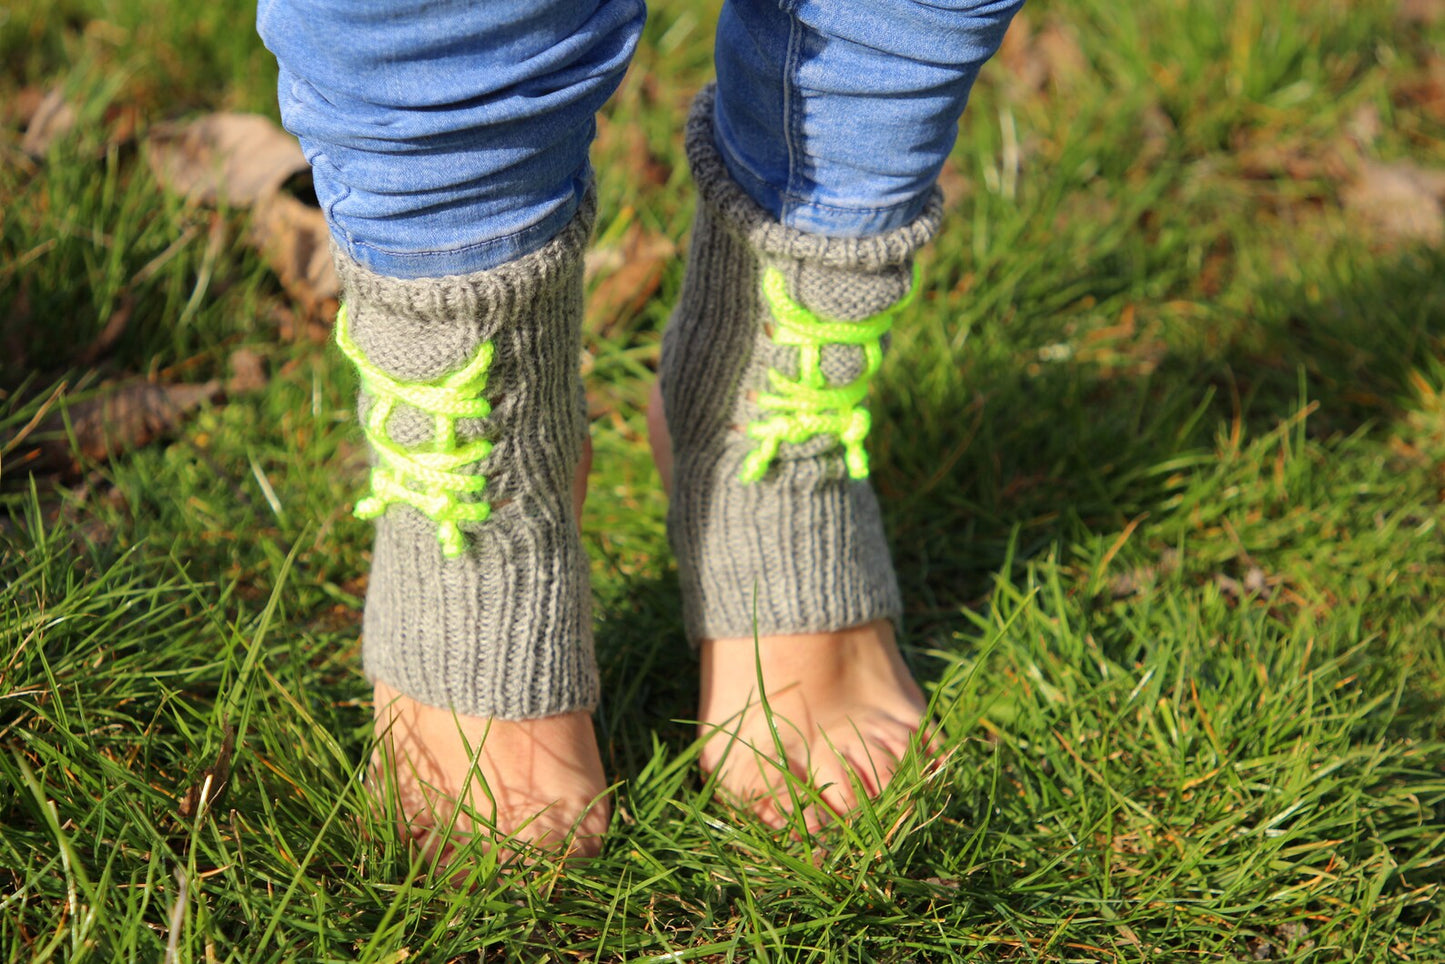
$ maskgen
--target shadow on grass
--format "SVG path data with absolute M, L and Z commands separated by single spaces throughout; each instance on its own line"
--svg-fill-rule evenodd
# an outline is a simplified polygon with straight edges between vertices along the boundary
M 1067 561 L 1071 547 L 1097 533 L 1119 531 L 1147 513 L 1149 527 L 1166 528 L 1182 472 L 1211 461 L 1218 440 L 1241 428 L 1245 445 L 1297 416 L 1308 401 L 1307 436 L 1319 441 L 1388 431 L 1420 390 L 1412 379 L 1442 360 L 1445 336 L 1445 252 L 1423 250 L 1382 265 L 1346 264 L 1307 290 L 1281 287 L 1258 292 L 1259 317 L 1218 333 L 1217 347 L 1191 357 L 1168 353 L 1143 374 L 1116 374 L 1065 361 L 1002 371 L 965 367 L 947 399 L 929 404 L 942 412 L 956 413 L 955 437 L 973 434 L 967 448 L 945 472 L 926 480 L 899 473 L 895 463 L 921 464 L 938 455 L 908 451 L 912 403 L 884 400 L 877 420 L 896 458 L 884 458 L 878 476 L 913 632 L 939 644 L 966 624 L 957 611 L 981 605 L 990 595 L 1001 567 L 1011 560 L 1015 569 L 1052 552 Z
M 1445 252 L 1414 249 L 1388 262 L 1338 262 L 1330 275 L 1303 287 L 1279 285 L 1256 292 L 1257 313 L 1208 334 L 1209 349 L 1191 356 L 1171 353 L 1154 361 L 1145 373 L 1119 374 L 1072 361 L 987 369 L 965 363 L 943 399 L 877 401 L 875 480 L 882 496 L 906 604 L 906 634 L 913 649 L 957 650 L 975 631 L 964 611 L 985 607 L 999 578 L 1019 574 L 1029 562 L 1053 556 L 1068 566 L 1077 546 L 1100 533 L 1121 531 L 1136 519 L 1148 520 L 1136 536 L 1165 552 L 1186 523 L 1170 519 L 1181 473 L 1213 462 L 1217 442 L 1239 426 L 1246 444 L 1298 416 L 1304 400 L 1314 406 L 1305 424 L 1311 440 L 1387 431 L 1418 391 L 1411 378 L 1441 359 L 1445 323 Z M 604 680 L 603 728 L 628 730 L 625 746 L 646 747 L 651 732 L 678 746 L 687 744 L 696 701 L 696 662 L 684 642 L 675 576 L 620 578 L 610 597 L 599 600 L 598 649 Z M 949 443 L 966 446 L 941 457 L 934 438 L 914 430 L 922 419 L 939 423 Z M 1198 575 L 1242 577 L 1249 560 L 1224 560 L 1224 571 Z M 926 661 L 916 667 L 925 680 L 936 681 L 943 666 Z M 642 761 L 614 760 L 619 776 L 633 774 Z M 951 465 L 920 479 L 915 467 Z
M 1303 400 L 1314 406 L 1301 430 L 1321 459 L 1341 461 L 1290 494 L 1311 517 L 1358 472 L 1389 472 L 1348 462 L 1387 449 L 1374 441 L 1395 430 L 1418 397 L 1418 374 L 1438 371 L 1445 328 L 1445 254 L 1423 250 L 1380 265 L 1341 264 L 1331 277 L 1301 289 L 1282 285 L 1257 292 L 1258 315 L 1219 329 L 1206 352 L 1165 354 L 1144 371 L 1122 375 L 1073 361 L 986 370 L 966 363 L 942 400 L 887 399 L 878 404 L 878 478 L 907 605 L 907 637 L 924 681 L 939 683 L 950 662 L 916 657 L 929 649 L 974 656 L 980 632 L 969 614 L 989 609 L 1000 578 L 1023 586 L 1030 562 L 1055 561 L 1070 598 L 1103 654 L 1124 667 L 1148 661 L 1154 641 L 1114 613 L 1116 600 L 1090 584 L 1091 547 L 1142 520 L 1129 547 L 1135 558 L 1166 553 L 1183 541 L 1210 543 L 1170 585 L 1203 586 L 1221 577 L 1242 582 L 1255 561 L 1247 550 L 1252 529 L 1236 547 L 1227 535 L 1202 536 L 1178 504 L 1182 477 L 1215 473 L 1233 432 L 1240 432 L 1239 460 L 1252 474 L 1270 474 L 1275 449 L 1250 451 L 1250 444 L 1298 420 Z M 926 801 L 938 814 L 898 858 L 901 877 L 933 878 L 938 855 L 977 850 L 977 861 L 946 899 L 976 903 L 982 931 L 989 920 L 1067 917 L 1076 912 L 1058 875 L 1094 865 L 1092 843 L 1075 852 L 1034 826 L 1045 811 L 994 799 L 998 779 L 1035 785 L 1067 836 L 1096 832 L 1054 797 L 1061 776 L 1048 769 L 1052 756 L 1031 742 L 1053 724 L 1034 719 L 996 746 L 971 735 L 961 746 L 948 791 Z M 647 765 L 654 738 L 678 754 L 692 741 L 696 667 L 683 640 L 675 580 L 663 575 L 611 580 L 614 596 L 601 600 L 598 639 L 607 703 L 600 717 L 610 773 L 632 786 Z M 1419 633 L 1399 644 L 1387 637 L 1406 617 L 1371 598 L 1358 604 L 1381 620 L 1351 640 L 1344 620 L 1312 655 L 1297 646 L 1289 658 L 1345 661 L 1321 678 L 1344 679 L 1356 673 L 1366 702 L 1375 683 L 1387 691 L 1379 710 L 1362 711 L 1348 745 L 1318 751 L 1366 757 L 1381 739 L 1399 747 L 1440 736 L 1439 679 L 1407 670 L 1408 647 L 1422 648 Z M 1086 729 L 1111 715 L 1113 688 L 1101 686 L 1056 712 L 1079 717 Z M 1400 837 L 1393 856 L 1414 865 L 1413 887 L 1440 881 L 1425 852 L 1411 857 L 1414 837 Z M 1243 851 L 1223 843 L 1201 847 L 1199 859 L 1222 880 Z M 1267 567 L 1271 553 L 1332 553 L 1331 537 L 1313 535 L 1307 543 L 1274 545 L 1257 554 Z M 1377 509 L 1396 509 L 1371 492 L 1346 518 L 1366 527 Z M 1408 795 L 1407 756 L 1399 755 L 1400 775 L 1386 778 L 1379 792 Z M 951 465 L 938 447 L 938 434 L 967 442 Z M 1295 612 L 1260 612 L 1256 620 L 1278 620 L 1285 635 Z M 1265 928 L 1256 939 L 1284 947 L 1289 937 Z M 1125 777 L 1140 792 L 1162 776 Z M 1408 906 L 1401 920 L 1424 920 L 1425 908 Z M 1369 446 L 1344 451 L 1342 441 L 1363 436 Z M 1366 862 L 1373 836 L 1350 854 Z M 945 470 L 924 476 L 918 467 L 943 461 Z M 1030 750 L 1012 747 L 1012 738 L 1028 735 Z M 1219 932 L 1221 946 L 1245 938 Z M 1381 596 L 1409 593 L 1402 582 Z

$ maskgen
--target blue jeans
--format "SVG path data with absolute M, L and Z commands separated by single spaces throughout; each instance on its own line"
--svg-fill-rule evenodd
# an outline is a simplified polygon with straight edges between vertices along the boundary
M 259 0 L 258 32 L 280 62 L 279 97 L 284 123 L 298 137 L 313 167 L 316 192 L 339 246 L 374 272 L 400 277 L 433 277 L 494 268 L 542 246 L 574 215 L 590 176 L 588 157 L 597 111 L 616 88 L 635 48 L 646 12 L 642 0 Z M 996 49 L 1021 0 L 727 0 L 716 33 L 718 146 L 731 173 L 758 203 L 789 227 L 834 236 L 865 236 L 899 227 L 917 215 L 957 135 L 957 122 L 979 68 Z

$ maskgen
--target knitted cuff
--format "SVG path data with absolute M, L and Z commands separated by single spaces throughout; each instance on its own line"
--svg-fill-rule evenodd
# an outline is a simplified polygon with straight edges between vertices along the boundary
M 545 247 L 496 269 L 444 278 L 398 279 L 376 275 L 333 248 L 345 303 L 336 327 L 338 343 L 361 371 L 360 415 L 372 453 L 371 494 L 358 503 L 357 514 L 378 520 L 363 622 L 363 661 L 366 672 L 418 701 L 472 716 L 525 719 L 596 707 L 598 684 L 592 645 L 588 569 L 570 493 L 587 429 L 578 371 L 582 306 L 582 257 L 596 208 L 590 192 L 577 216 Z
M 713 89 L 699 93 L 686 126 L 686 147 L 699 197 L 683 291 L 664 337 L 659 379 L 674 461 L 667 529 L 679 564 L 687 632 L 691 640 L 830 631 L 901 615 L 901 603 L 875 495 L 868 483 L 863 437 L 867 432 L 866 388 L 881 360 L 892 315 L 913 289 L 912 258 L 937 230 L 943 206 L 936 190 L 918 219 L 895 231 L 867 238 L 831 238 L 788 229 L 761 208 L 728 176 L 713 137 Z

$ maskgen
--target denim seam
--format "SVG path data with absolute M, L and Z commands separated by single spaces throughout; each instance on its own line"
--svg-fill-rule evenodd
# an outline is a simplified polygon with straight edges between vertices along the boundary
M 796 12 L 799 0 L 787 3 L 785 12 L 790 21 L 790 30 L 783 65 L 783 102 L 784 140 L 787 152 L 787 175 L 782 189 L 777 191 L 779 198 L 779 219 L 785 223 L 791 213 L 789 209 L 789 198 L 799 195 L 799 139 L 804 135 L 798 98 L 794 96 L 797 85 L 796 77 L 800 64 L 800 55 L 802 44 L 802 23 Z
M 370 252 L 394 261 L 414 263 L 439 256 L 462 256 L 479 251 L 505 246 L 510 242 L 525 239 L 528 235 L 543 234 L 543 244 L 556 233 L 548 233 L 548 223 L 556 216 L 554 212 L 548 217 L 510 233 L 452 248 L 436 248 L 419 251 L 408 251 L 396 250 L 356 240 L 355 236 L 334 219 L 330 222 L 345 234 L 345 244 L 350 255 L 356 260 L 365 264 L 367 260 L 357 256 L 360 251 Z M 563 224 L 575 214 L 575 210 L 562 221 Z M 528 253 L 522 250 L 517 256 Z
M 774 187 L 769 181 L 754 169 L 722 140 L 715 126 L 713 141 L 729 171 L 756 202 L 780 219 L 787 193 Z M 777 213 L 772 210 L 774 201 L 778 208 Z
M 396 258 L 423 258 L 438 255 L 465 254 L 480 249 L 502 245 L 539 229 L 540 222 L 510 233 L 456 247 L 440 248 L 412 251 L 397 250 L 355 240 L 348 231 L 348 241 L 357 248 Z
M 819 201 L 811 200 L 801 195 L 788 194 L 779 196 L 784 202 L 794 206 L 790 213 L 796 213 L 797 209 L 815 209 L 841 213 L 885 213 L 908 208 L 918 203 L 918 198 L 899 203 L 877 206 L 850 206 L 834 205 Z M 918 197 L 926 197 L 931 186 Z
M 895 204 L 878 206 L 852 206 L 833 205 L 809 199 L 806 195 L 788 194 L 779 190 L 726 148 L 715 136 L 714 144 L 730 173 L 743 189 L 762 207 L 783 223 L 793 225 L 800 212 L 835 213 L 845 215 L 885 216 L 898 211 L 908 212 L 926 202 L 927 192 L 919 197 Z
M 336 209 L 339 205 L 350 197 L 353 192 L 351 186 L 341 183 L 342 191 L 326 205 L 324 211 L 325 222 L 332 227 L 333 237 L 339 231 L 344 233 L 346 244 L 349 250 L 353 242 L 351 232 L 343 227 L 336 214 Z M 314 157 L 307 157 L 312 170 L 314 182 L 314 173 L 318 161 L 326 157 L 325 153 L 318 151 Z

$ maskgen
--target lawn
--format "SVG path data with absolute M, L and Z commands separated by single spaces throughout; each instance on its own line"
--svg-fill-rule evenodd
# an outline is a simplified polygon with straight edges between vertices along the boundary
M 906 600 L 906 646 L 950 753 L 936 772 L 911 768 L 848 825 L 819 834 L 772 830 L 724 808 L 694 765 L 695 661 L 685 642 L 660 487 L 647 453 L 643 413 L 694 204 L 680 142 L 685 105 L 709 76 L 715 4 L 657 0 L 631 73 L 600 119 L 595 154 L 601 209 L 590 267 L 585 359 L 596 458 L 584 528 L 593 571 L 604 701 L 596 720 L 617 809 L 601 858 L 504 874 L 476 847 L 465 885 L 431 878 L 365 804 L 371 692 L 357 664 L 370 528 L 349 513 L 365 476 L 352 373 L 331 345 L 326 305 L 286 287 L 249 242 L 250 211 L 188 202 L 159 181 L 150 161 L 161 125 L 223 110 L 275 115 L 275 64 L 254 36 L 247 5 L 111 0 L 13 0 L 0 17 L 0 961 L 1445 961 L 1445 3 L 1221 0 L 1041 0 L 1027 8 L 979 83 L 943 180 L 950 210 L 876 388 L 873 464 Z M 58 103 L 74 122 L 32 136 Z

